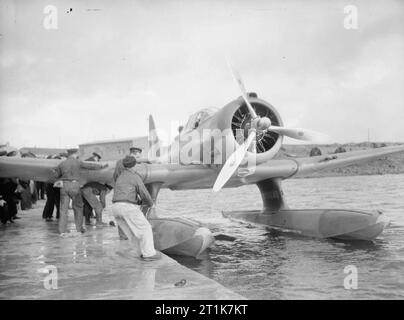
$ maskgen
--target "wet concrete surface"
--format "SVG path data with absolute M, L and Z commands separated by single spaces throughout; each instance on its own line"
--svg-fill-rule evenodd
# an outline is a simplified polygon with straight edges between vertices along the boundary
M 129 241 L 120 241 L 116 227 L 107 226 L 102 228 L 88 227 L 86 233 L 67 238 L 59 237 L 57 229 L 57 220 L 46 222 L 42 218 L 42 211 L 45 201 L 41 200 L 31 210 L 19 212 L 20 219 L 11 224 L 0 226 L 0 299 L 194 299 L 243 299 L 243 297 L 233 292 L 214 281 L 185 267 L 166 255 L 159 261 L 148 262 L 142 261 Z M 74 231 L 73 214 L 70 209 L 69 216 L 69 228 Z M 104 222 L 108 222 L 114 218 L 107 209 L 104 215 Z

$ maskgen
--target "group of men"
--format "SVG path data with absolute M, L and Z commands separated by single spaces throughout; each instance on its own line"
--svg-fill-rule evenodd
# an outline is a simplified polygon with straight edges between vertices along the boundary
M 17 215 L 19 209 L 23 210 L 27 210 L 31 209 L 33 204 L 35 204 L 38 199 L 44 199 L 44 183 L 40 182 L 35 182 L 31 180 L 25 180 L 13 178 L 0 178 L 0 220 L 3 225 L 14 222 L 14 220 L 19 219 Z M 11 157 L 21 156 L 23 158 L 36 156 L 30 152 L 27 152 L 20 155 L 17 151 L 14 150 L 9 152 L 2 150 L 0 152 L 0 156 Z
M 131 148 L 129 155 L 117 162 L 113 176 L 115 184 L 111 208 L 117 223 L 120 239 L 128 239 L 138 246 L 143 260 L 156 260 L 161 258 L 161 254 L 155 250 L 153 238 L 152 228 L 139 206 L 141 204 L 147 208 L 147 214 L 154 216 L 155 205 L 140 176 L 136 171 L 135 166 L 142 150 L 138 148 Z M 77 233 L 86 231 L 83 226 L 83 211 L 86 203 L 87 209 L 85 209 L 86 222 L 89 223 L 89 217 L 93 208 L 96 214 L 97 225 L 105 225 L 102 221 L 102 212 L 105 207 L 105 196 L 112 187 L 96 182 L 91 182 L 81 187 L 80 180 L 80 168 L 95 169 L 95 167 L 86 166 L 86 162 L 78 160 L 78 149 L 70 149 L 68 153 L 68 157 L 58 165 L 55 170 L 56 186 L 60 188 L 60 207 L 59 232 L 62 237 L 68 236 L 67 228 L 69 204 L 71 199 Z M 102 157 L 94 152 L 93 158 L 86 161 L 99 161 Z M 101 164 L 101 168 L 107 166 Z
M 85 229 L 83 225 L 83 212 L 84 202 L 83 198 L 90 200 L 90 203 L 86 200 L 89 205 L 93 204 L 98 214 L 97 221 L 97 225 L 99 226 L 103 225 L 102 220 L 102 204 L 98 205 L 99 201 L 93 193 L 93 187 L 86 185 L 82 186 L 80 183 L 80 171 L 82 167 L 86 167 L 84 162 L 78 159 L 78 149 L 69 149 L 67 152 L 67 158 L 58 165 L 55 170 L 55 177 L 57 181 L 54 183 L 53 187 L 59 188 L 59 233 L 63 236 L 67 236 L 67 217 L 70 201 L 72 201 L 72 206 L 74 213 L 76 231 L 84 233 Z M 97 202 L 96 206 L 95 203 L 94 198 Z M 90 170 L 92 167 L 88 167 Z
M 17 214 L 19 209 L 24 210 L 28 210 L 40 199 L 45 199 L 45 183 L 36 181 L 13 178 L 0 178 L 0 220 L 4 226 L 8 223 L 13 223 L 15 220 L 20 218 Z M 5 150 L 0 150 L 0 157 L 10 157 L 33 158 L 37 157 L 33 153 L 27 152 L 20 154 L 18 151 L 14 150 L 8 152 Z

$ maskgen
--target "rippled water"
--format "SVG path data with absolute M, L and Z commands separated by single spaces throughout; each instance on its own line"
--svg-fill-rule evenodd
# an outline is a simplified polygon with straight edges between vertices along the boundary
M 261 208 L 261 199 L 257 187 L 249 186 L 233 189 L 224 189 L 216 195 L 209 190 L 191 191 L 162 191 L 159 200 L 160 207 L 170 212 L 196 219 L 204 223 L 215 233 L 222 233 L 237 237 L 235 241 L 218 241 L 203 260 L 176 257 L 177 261 L 217 281 L 227 287 L 251 299 L 404 299 L 404 175 L 384 175 L 379 176 L 341 177 L 286 180 L 283 185 L 288 205 L 293 208 L 346 208 L 366 210 L 382 210 L 391 220 L 391 224 L 375 242 L 349 242 L 315 239 L 282 232 L 269 232 L 265 227 L 229 220 L 221 216 L 221 210 L 248 210 Z M 355 265 L 358 270 L 358 289 L 346 290 L 343 285 L 345 276 L 344 268 L 349 265 Z

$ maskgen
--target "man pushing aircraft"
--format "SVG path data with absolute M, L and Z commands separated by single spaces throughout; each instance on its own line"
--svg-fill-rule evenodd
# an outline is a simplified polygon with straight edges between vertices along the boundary
M 134 169 L 136 162 L 136 158 L 132 156 L 126 156 L 122 162 L 124 169 L 117 178 L 114 190 L 112 210 L 118 226 L 129 240 L 137 242 L 141 252 L 142 259 L 147 260 L 157 260 L 161 258 L 161 254 L 155 250 L 152 230 L 151 226 L 138 206 L 138 200 L 139 196 L 145 206 L 149 206 L 149 210 L 154 210 L 154 203 L 141 178 Z

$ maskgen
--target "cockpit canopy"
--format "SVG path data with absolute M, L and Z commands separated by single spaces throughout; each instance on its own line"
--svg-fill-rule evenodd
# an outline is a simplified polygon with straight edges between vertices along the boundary
M 219 110 L 218 108 L 212 108 L 206 108 L 201 110 L 190 116 L 188 121 L 184 129 L 188 131 L 196 129 L 199 125 L 207 119 L 209 118 Z

